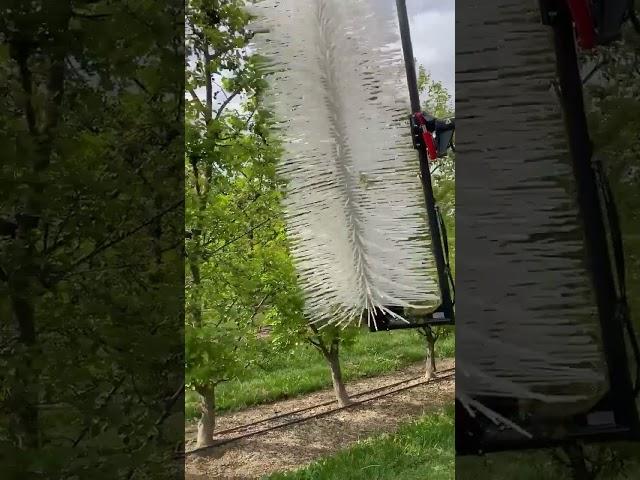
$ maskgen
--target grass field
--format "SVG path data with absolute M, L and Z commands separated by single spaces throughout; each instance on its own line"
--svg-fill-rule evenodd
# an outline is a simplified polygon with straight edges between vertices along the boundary
M 289 397 L 322 389 L 331 386 L 329 370 L 321 356 L 309 346 L 304 345 L 287 355 L 272 357 L 268 369 L 256 369 L 240 381 L 232 381 L 219 385 L 216 395 L 217 411 L 227 411 L 241 409 L 249 406 Z M 343 374 L 346 382 L 354 379 L 377 375 L 395 370 L 424 359 L 426 350 L 424 340 L 416 331 L 398 331 L 363 334 L 358 337 L 355 344 L 343 350 L 341 355 Z M 449 336 L 436 343 L 436 354 L 442 358 L 454 356 L 454 335 Z M 197 414 L 197 396 L 191 392 L 187 392 L 185 407 L 186 419 L 193 419 Z
M 395 434 L 376 437 L 360 442 L 349 448 L 300 470 L 291 473 L 270 475 L 268 480 L 440 480 L 449 480 L 455 478 L 454 439 L 454 408 L 451 406 L 442 411 L 426 415 L 419 420 L 402 428 Z
M 456 471 L 460 479 L 487 480 L 509 480 L 513 479 L 524 480 L 573 480 L 574 478 L 569 468 L 555 460 L 549 450 L 531 450 L 520 452 L 507 452 L 492 454 L 482 457 L 464 457 L 456 460 Z M 628 444 L 611 444 L 603 446 L 592 445 L 587 450 L 587 458 L 601 468 L 596 480 L 627 480 L 640 478 L 640 446 Z M 617 452 L 615 458 L 611 456 L 611 451 Z

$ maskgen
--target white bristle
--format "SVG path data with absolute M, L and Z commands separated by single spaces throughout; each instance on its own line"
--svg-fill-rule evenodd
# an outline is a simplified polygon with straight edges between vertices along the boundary
M 369 324 L 373 321 L 372 311 L 389 311 L 386 307 L 435 306 L 439 304 L 439 295 L 416 153 L 413 149 L 408 125 L 409 103 L 395 10 L 372 0 L 263 0 L 251 7 L 261 28 L 269 32 L 254 36 L 256 52 L 267 59 L 270 86 L 267 101 L 279 120 L 285 151 L 279 172 L 289 182 L 285 201 L 285 213 L 292 252 L 306 298 L 306 312 L 310 323 L 345 327 L 360 322 L 366 311 Z
M 475 400 L 479 396 L 514 397 L 529 408 L 531 414 L 553 410 L 562 415 L 584 412 L 597 403 L 607 389 L 606 370 L 595 300 L 585 262 L 584 242 L 560 104 L 547 92 L 555 74 L 555 59 L 549 28 L 542 25 L 536 12 L 514 0 L 502 0 L 495 8 L 499 22 L 485 22 L 484 17 L 459 19 L 457 28 L 466 32 L 457 48 L 459 61 L 456 77 L 459 96 L 476 115 L 459 119 L 457 148 L 461 159 L 470 159 L 459 164 L 457 180 L 457 238 L 464 238 L 457 250 L 464 277 L 464 298 L 458 303 L 456 345 L 457 393 L 462 401 L 486 415 Z M 494 111 L 490 125 L 483 115 L 484 111 Z M 487 132 L 482 139 L 471 132 Z M 473 251 L 464 250 L 470 244 L 474 245 Z

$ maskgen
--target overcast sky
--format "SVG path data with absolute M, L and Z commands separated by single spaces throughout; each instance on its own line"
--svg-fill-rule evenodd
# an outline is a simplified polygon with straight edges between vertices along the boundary
M 419 64 L 423 65 L 431 74 L 434 79 L 443 83 L 453 98 L 455 94 L 455 0 L 406 0 L 410 24 L 414 54 Z M 372 0 L 374 7 L 386 15 L 396 15 L 396 2 L 392 0 Z
M 407 4 L 411 25 L 414 53 L 419 63 L 425 66 L 435 80 L 441 81 L 454 98 L 455 92 L 455 0 L 407 0 Z

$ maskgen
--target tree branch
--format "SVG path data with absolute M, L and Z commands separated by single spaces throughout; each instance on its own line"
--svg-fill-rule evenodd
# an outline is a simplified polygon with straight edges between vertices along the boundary
M 159 427 L 168 417 L 176 402 L 180 397 L 181 393 L 183 393 L 185 389 L 185 384 L 183 383 L 176 391 L 169 400 L 166 405 L 163 413 L 155 423 L 156 427 Z
M 98 409 L 104 408 L 110 401 L 113 396 L 117 391 L 123 384 L 127 376 L 123 376 L 114 386 L 109 393 L 102 404 Z M 90 424 L 84 428 L 76 439 L 73 443 L 73 447 L 76 447 L 82 440 L 90 430 Z
M 194 184 L 197 196 L 201 199 L 202 196 L 200 183 L 199 178 L 199 171 L 197 163 L 198 159 L 199 158 L 192 157 L 190 162 L 193 170 L 194 180 Z M 201 210 L 203 210 L 205 205 L 203 203 L 201 206 Z
M 239 90 L 234 92 L 223 102 L 218 111 L 215 118 L 217 120 L 220 118 L 225 109 L 234 98 L 241 93 L 241 90 Z
M 88 261 L 110 248 L 130 237 L 151 224 L 171 211 L 174 210 L 184 203 L 184 199 L 183 199 L 164 209 L 160 212 L 136 227 L 118 236 L 96 248 L 91 252 L 85 255 L 72 264 L 69 271 L 61 278 L 64 278 L 72 272 L 78 266 Z
M 309 324 L 309 328 L 313 331 L 316 337 L 315 341 L 311 338 L 307 339 L 310 343 L 320 351 L 326 356 L 329 356 L 329 351 L 325 343 L 323 342 L 318 329 L 314 324 Z
M 76 17 L 91 20 L 99 20 L 112 17 L 114 15 L 112 14 L 92 14 L 80 12 L 73 11 L 72 13 L 72 17 Z
M 257 229 L 274 220 L 274 218 L 269 218 L 264 221 L 256 225 L 250 229 L 239 235 L 226 242 L 222 245 L 208 254 L 207 253 L 207 257 L 214 255 L 236 241 L 250 234 Z M 207 246 L 215 241 L 215 239 L 213 239 L 203 244 L 203 246 Z
M 150 93 L 145 85 L 138 79 L 134 77 L 133 79 L 134 83 L 140 87 L 146 94 L 150 95 Z
M 201 113 L 205 118 L 206 121 L 205 108 L 205 106 L 197 95 L 195 91 L 191 86 L 188 90 L 191 96 L 193 101 L 195 101 L 198 105 L 201 111 Z
M 262 307 L 268 298 L 272 296 L 272 292 L 270 292 L 266 294 L 255 308 L 251 318 L 250 319 L 251 322 L 259 312 Z
M 212 118 L 213 110 L 213 90 L 211 82 L 212 82 L 212 75 L 210 61 L 211 63 L 211 57 L 209 51 L 209 45 L 207 41 L 203 37 L 203 47 L 205 67 L 206 93 L 206 108 L 204 113 L 205 115 L 205 121 L 208 126 Z

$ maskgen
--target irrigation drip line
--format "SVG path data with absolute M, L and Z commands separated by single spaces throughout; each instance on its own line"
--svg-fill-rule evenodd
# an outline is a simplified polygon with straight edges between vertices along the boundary
M 213 445 L 194 449 L 185 452 L 185 455 L 189 455 L 225 445 L 239 440 L 265 433 L 281 428 L 310 420 L 327 416 L 336 412 L 345 410 L 392 394 L 407 390 L 422 385 L 440 383 L 441 381 L 449 379 L 455 376 L 455 371 L 448 375 L 436 378 L 428 381 L 424 381 L 406 386 L 378 395 L 361 400 L 342 407 L 332 409 L 312 415 L 295 419 L 289 422 L 279 424 L 259 430 L 247 433 L 227 439 L 221 440 Z M 371 392 L 362 392 L 366 394 Z M 456 370 L 454 368 L 449 370 Z
M 336 399 L 295 410 L 269 417 L 246 424 L 234 427 L 216 432 L 217 435 L 222 435 L 245 429 L 262 423 L 267 423 L 281 418 L 298 414 L 307 411 L 326 406 L 336 403 Z M 367 390 L 351 395 L 351 398 L 356 398 L 368 394 L 374 393 L 406 383 L 414 381 L 424 377 L 424 375 L 417 376 L 373 389 Z M 454 370 L 454 368 L 449 368 L 440 371 L 441 374 L 447 373 Z

